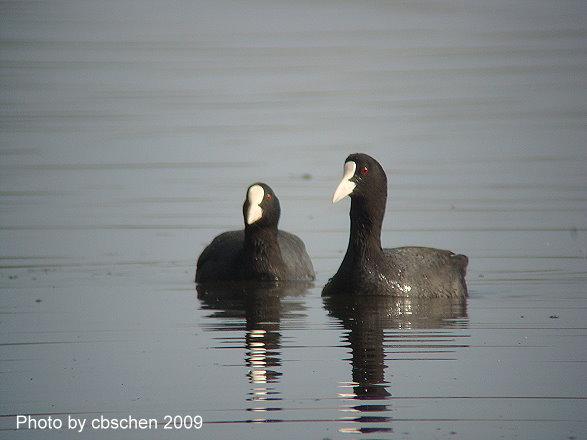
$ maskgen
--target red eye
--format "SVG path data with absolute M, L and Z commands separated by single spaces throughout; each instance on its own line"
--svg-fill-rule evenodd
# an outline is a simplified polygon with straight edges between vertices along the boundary
M 360 169 L 360 173 L 365 176 L 367 175 L 369 171 L 367 167 L 365 166 L 364 166 Z
M 271 194 L 267 194 L 266 197 L 267 200 L 271 200 L 272 199 L 272 195 Z

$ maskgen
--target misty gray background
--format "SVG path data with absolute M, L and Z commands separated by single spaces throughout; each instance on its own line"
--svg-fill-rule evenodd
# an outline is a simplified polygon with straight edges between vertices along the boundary
M 310 438 L 354 438 L 351 432 L 368 437 L 369 419 L 348 420 L 346 383 L 351 380 L 345 328 L 324 310 L 319 290 L 339 265 L 348 237 L 348 201 L 330 204 L 346 155 L 360 150 L 376 157 L 387 170 L 390 185 L 383 239 L 384 246 L 429 245 L 465 253 L 470 257 L 468 315 L 454 327 L 420 330 L 398 329 L 385 337 L 408 337 L 408 345 L 386 344 L 386 378 L 392 398 L 376 425 L 392 428 L 381 435 L 387 438 L 581 438 L 586 434 L 587 291 L 587 159 L 586 134 L 587 8 L 584 1 L 471 1 L 164 2 L 160 1 L 24 1 L 0 3 L 0 436 L 8 438 L 62 438 L 70 433 L 14 431 L 14 414 L 73 413 L 148 416 L 201 413 L 208 433 L 176 432 L 175 437 Z M 261 417 L 283 423 L 250 423 L 257 417 L 247 397 L 256 386 L 246 374 L 243 316 L 215 316 L 197 298 L 192 281 L 196 256 L 218 232 L 242 227 L 241 206 L 246 187 L 256 180 L 270 184 L 282 202 L 281 227 L 304 238 L 319 279 L 305 295 L 285 298 L 277 349 L 280 377 L 270 386 L 281 398 Z M 130 432 L 129 438 L 162 437 L 162 432 Z M 117 433 L 89 432 L 83 438 L 116 438 Z M 430 349 L 432 335 L 442 336 Z

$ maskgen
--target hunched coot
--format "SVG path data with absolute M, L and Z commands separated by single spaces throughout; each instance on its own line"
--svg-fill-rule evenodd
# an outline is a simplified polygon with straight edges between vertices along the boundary
M 203 251 L 197 261 L 195 281 L 199 283 L 203 282 L 244 281 L 307 281 L 314 280 L 315 274 L 312 263 L 306 251 L 303 241 L 295 235 L 277 229 L 280 216 L 280 206 L 279 201 L 272 189 L 264 183 L 255 183 L 248 188 L 246 198 L 243 205 L 243 213 L 245 224 L 244 230 L 224 232 L 216 237 Z

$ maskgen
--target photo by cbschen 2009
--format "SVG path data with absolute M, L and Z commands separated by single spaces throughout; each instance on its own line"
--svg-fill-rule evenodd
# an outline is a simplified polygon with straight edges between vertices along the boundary
M 587 263 L 587 52 L 587 3 L 583 1 L 430 0 L 408 1 L 133 1 L 23 0 L 1 3 L 0 38 L 0 438 L 12 440 L 113 439 L 378 439 L 575 440 L 587 438 Z

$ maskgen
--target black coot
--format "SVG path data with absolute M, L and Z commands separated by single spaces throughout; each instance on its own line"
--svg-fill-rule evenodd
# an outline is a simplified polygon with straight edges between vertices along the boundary
M 295 235 L 277 229 L 280 216 L 280 203 L 272 189 L 264 183 L 255 183 L 248 188 L 243 210 L 245 225 L 244 230 L 226 232 L 219 235 L 206 247 L 198 259 L 195 278 L 195 282 L 242 281 L 248 280 L 259 281 L 309 281 L 315 278 L 313 266 L 301 239 Z
M 338 271 L 329 281 L 323 289 L 323 296 L 344 293 L 371 295 L 388 295 L 422 297 L 451 297 L 455 298 L 467 296 L 465 276 L 468 259 L 463 255 L 457 255 L 450 251 L 424 247 L 404 247 L 382 250 L 380 237 L 387 196 L 387 177 L 381 165 L 369 155 L 356 153 L 349 156 L 345 161 L 343 178 L 333 197 L 333 204 L 349 195 L 351 199 L 350 220 L 350 237 L 346 254 Z

